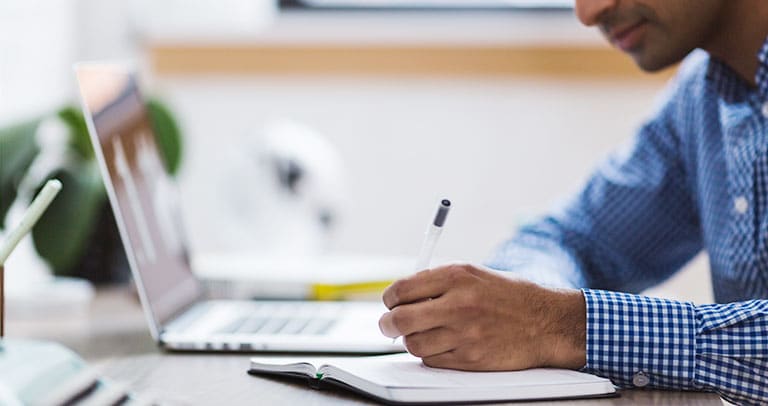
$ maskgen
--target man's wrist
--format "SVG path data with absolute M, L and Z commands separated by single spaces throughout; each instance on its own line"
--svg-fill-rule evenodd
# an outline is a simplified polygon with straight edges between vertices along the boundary
M 548 299 L 544 300 L 547 305 L 543 308 L 546 313 L 544 318 L 542 348 L 541 358 L 543 366 L 571 369 L 580 369 L 586 365 L 586 304 L 584 296 L 580 290 L 568 289 L 546 289 Z

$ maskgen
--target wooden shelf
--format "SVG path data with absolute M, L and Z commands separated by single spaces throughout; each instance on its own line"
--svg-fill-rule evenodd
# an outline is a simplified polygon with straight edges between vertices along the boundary
M 416 13 L 390 12 L 327 13 L 291 12 L 281 13 L 274 23 L 257 32 L 223 38 L 160 37 L 148 38 L 150 63 L 156 73 L 162 75 L 313 75 L 478 76 L 536 76 L 574 78 L 636 79 L 657 81 L 669 79 L 671 70 L 660 75 L 643 74 L 628 57 L 611 48 L 596 30 L 582 27 L 571 13 L 515 13 L 511 12 L 441 13 L 420 12 Z
M 655 76 L 641 72 L 628 57 L 605 46 L 528 46 L 516 45 L 502 46 L 462 45 L 454 46 L 438 45 L 416 46 L 358 45 L 343 45 L 237 44 L 233 45 L 159 45 L 150 48 L 150 62 L 155 73 L 161 75 L 185 75 L 208 74 L 231 75 L 312 75 L 479 76 L 545 76 L 549 77 L 607 79 L 628 78 L 642 80 L 666 80 L 672 75 L 672 69 Z

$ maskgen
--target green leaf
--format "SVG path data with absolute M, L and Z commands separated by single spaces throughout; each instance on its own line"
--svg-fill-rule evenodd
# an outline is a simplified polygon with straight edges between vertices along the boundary
M 66 106 L 57 113 L 58 117 L 66 123 L 70 130 L 70 146 L 84 159 L 89 160 L 94 158 L 94 150 L 89 135 L 88 129 L 82 113 L 80 109 L 74 106 Z
M 68 274 L 78 262 L 86 249 L 88 240 L 92 234 L 100 213 L 100 209 L 105 202 L 106 196 L 96 162 L 92 160 L 74 167 L 61 170 L 51 175 L 62 182 L 63 188 L 33 229 L 32 234 L 35 245 L 39 254 L 47 260 L 56 274 Z
M 150 99 L 147 103 L 147 110 L 156 138 L 160 153 L 166 165 L 166 169 L 171 175 L 175 175 L 180 167 L 182 152 L 182 144 L 181 135 L 177 124 L 168 108 L 156 99 Z
M 41 120 L 37 119 L 0 130 L 0 229 L 2 229 L 6 213 L 16 198 L 18 185 L 39 151 L 35 136 L 38 127 Z

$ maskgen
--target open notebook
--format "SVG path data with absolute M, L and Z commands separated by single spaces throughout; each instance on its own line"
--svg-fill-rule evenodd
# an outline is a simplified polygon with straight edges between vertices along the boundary
M 250 375 L 262 374 L 292 376 L 309 380 L 310 386 L 320 388 L 325 384 L 339 386 L 388 403 L 444 403 L 555 399 L 616 396 L 615 388 L 609 380 L 580 372 L 558 369 L 537 369 L 509 372 L 469 372 L 432 368 L 423 365 L 420 359 L 406 353 L 390 355 L 362 357 L 330 357 L 314 358 L 282 357 L 251 357 Z

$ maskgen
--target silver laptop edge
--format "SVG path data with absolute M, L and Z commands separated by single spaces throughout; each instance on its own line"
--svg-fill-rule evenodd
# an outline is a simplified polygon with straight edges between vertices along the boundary
M 77 89 L 81 107 L 95 154 L 102 176 L 103 181 L 117 225 L 134 281 L 137 285 L 137 289 L 145 317 L 149 326 L 151 335 L 157 342 L 162 344 L 162 337 L 163 325 L 161 321 L 155 319 L 155 313 L 151 307 L 144 282 L 139 272 L 139 266 L 133 249 L 127 249 L 124 242 L 129 240 L 127 228 L 118 205 L 118 200 L 100 143 L 92 114 L 81 89 Z M 111 66 L 131 72 L 135 72 L 135 67 L 129 63 L 80 62 L 72 65 L 77 77 L 78 69 L 91 66 Z M 181 305 L 174 313 L 181 312 L 203 297 L 203 291 L 201 286 L 197 295 L 190 301 Z M 78 87 L 80 85 L 78 76 Z

